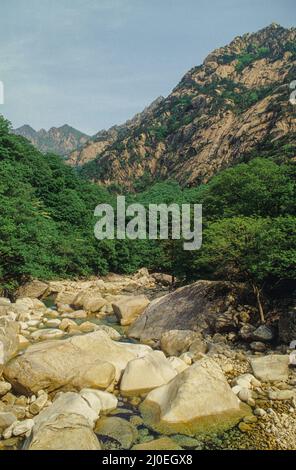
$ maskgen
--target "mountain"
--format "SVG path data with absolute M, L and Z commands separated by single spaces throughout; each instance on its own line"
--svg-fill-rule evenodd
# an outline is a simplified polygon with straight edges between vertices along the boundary
M 114 128 L 106 133 L 98 134 L 95 141 L 69 157 L 69 163 L 77 165 L 83 164 L 81 172 L 92 180 L 108 185 L 113 184 L 131 190 L 155 180 L 175 179 L 183 185 L 193 185 L 206 182 L 222 169 L 255 156 L 268 156 L 280 161 L 296 157 L 296 107 L 289 102 L 290 90 L 289 83 L 296 78 L 296 28 L 286 29 L 275 23 L 255 33 L 237 37 L 228 45 L 211 52 L 202 64 L 190 70 L 167 98 L 158 100 L 149 111 L 127 125 Z
M 90 137 L 83 133 L 66 124 L 58 128 L 53 126 L 49 131 L 42 129 L 36 132 L 30 125 L 25 125 L 13 131 L 16 135 L 20 135 L 28 139 L 38 149 L 44 153 L 51 152 L 63 156 L 84 144 Z
M 67 162 L 71 165 L 76 166 L 80 166 L 96 158 L 98 154 L 101 154 L 107 148 L 117 141 L 125 138 L 130 133 L 148 119 L 149 119 L 152 113 L 161 103 L 165 98 L 160 97 L 155 100 L 140 113 L 136 114 L 133 118 L 120 125 L 116 125 L 107 130 L 102 130 L 100 131 L 80 148 L 75 150 L 67 155 Z

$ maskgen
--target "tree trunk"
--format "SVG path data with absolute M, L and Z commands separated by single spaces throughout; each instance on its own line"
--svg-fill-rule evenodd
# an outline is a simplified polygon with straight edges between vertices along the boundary
M 255 294 L 258 307 L 260 318 L 261 323 L 263 324 L 265 323 L 265 319 L 264 312 L 260 296 L 260 292 L 257 286 L 253 285 L 253 289 Z

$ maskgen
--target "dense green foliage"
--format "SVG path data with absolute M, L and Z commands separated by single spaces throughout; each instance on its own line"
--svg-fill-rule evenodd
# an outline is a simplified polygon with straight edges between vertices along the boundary
M 130 273 L 143 266 L 153 270 L 168 271 L 185 281 L 203 278 L 215 279 L 222 278 L 247 281 L 260 292 L 266 285 L 270 287 L 280 282 L 288 284 L 295 280 L 296 250 L 295 231 L 296 227 L 295 176 L 295 166 L 288 164 L 278 164 L 269 158 L 256 158 L 226 170 L 214 177 L 208 184 L 193 188 L 183 189 L 174 181 L 149 183 L 149 189 L 143 192 L 127 195 L 127 203 L 142 203 L 147 209 L 149 204 L 194 203 L 203 204 L 203 244 L 201 250 L 194 252 L 184 252 L 182 240 L 109 240 L 99 241 L 95 239 L 93 232 L 95 221 L 93 211 L 97 204 L 105 202 L 115 205 L 115 194 L 120 188 L 113 187 L 110 191 L 86 181 L 56 156 L 51 154 L 42 155 L 26 139 L 11 134 L 8 122 L 0 118 L 0 192 L 1 214 L 0 237 L 0 280 L 2 290 L 12 290 L 31 276 L 43 279 L 67 277 L 81 277 L 106 273 L 110 271 Z M 148 175 L 144 175 L 138 189 L 146 187 Z

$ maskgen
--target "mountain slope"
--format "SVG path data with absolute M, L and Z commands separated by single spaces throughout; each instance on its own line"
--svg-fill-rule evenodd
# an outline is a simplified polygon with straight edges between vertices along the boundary
M 63 156 L 85 143 L 89 138 L 89 136 L 79 131 L 68 125 L 64 125 L 58 128 L 53 126 L 49 131 L 42 129 L 36 132 L 30 125 L 25 125 L 13 131 L 16 135 L 20 135 L 27 138 L 37 149 L 45 153 L 50 152 Z
M 120 125 L 116 125 L 107 130 L 102 130 L 100 131 L 80 148 L 76 149 L 67 156 L 67 161 L 70 165 L 79 166 L 84 164 L 96 158 L 98 154 L 101 154 L 105 149 L 109 147 L 115 142 L 123 138 L 130 133 L 133 129 L 138 127 L 144 120 L 149 119 L 151 114 L 164 99 L 163 97 L 159 97 L 140 113 L 136 114 L 133 118 Z
M 167 98 L 160 101 L 151 112 L 123 134 L 119 133 L 116 138 L 99 151 L 97 158 L 83 166 L 82 173 L 92 180 L 101 182 L 107 185 L 116 184 L 129 189 L 134 189 L 140 182 L 172 178 L 184 185 L 191 185 L 207 181 L 220 170 L 255 155 L 287 154 L 288 157 L 295 157 L 296 115 L 295 109 L 289 101 L 290 90 L 289 83 L 296 78 L 296 28 L 285 29 L 275 23 L 259 32 L 235 38 L 229 45 L 216 50 L 207 57 L 203 64 L 190 70 Z

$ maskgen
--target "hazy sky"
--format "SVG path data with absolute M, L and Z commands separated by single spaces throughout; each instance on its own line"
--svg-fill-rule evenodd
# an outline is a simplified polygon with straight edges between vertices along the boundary
M 258 30 L 274 21 L 287 27 L 296 26 L 296 0 L 0 0 L 0 77 L 5 87 L 5 104 L 0 106 L 0 112 L 10 119 L 15 127 L 28 123 L 37 129 L 63 125 L 67 123 L 85 132 L 94 133 L 99 130 L 124 121 L 140 111 L 160 94 L 166 96 L 190 68 L 201 63 L 210 51 L 231 41 L 237 35 Z

